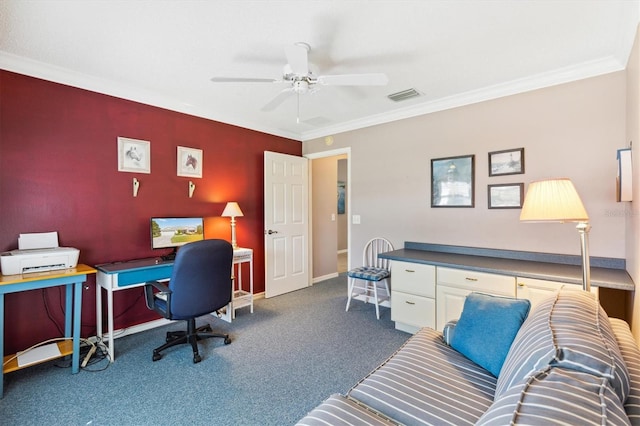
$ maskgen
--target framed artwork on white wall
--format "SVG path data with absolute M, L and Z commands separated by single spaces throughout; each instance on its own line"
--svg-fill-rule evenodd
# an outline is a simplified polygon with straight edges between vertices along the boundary
M 466 155 L 462 156 L 433 159 L 431 161 L 431 207 L 474 207 L 474 179 L 475 155 Z
M 509 183 L 507 184 L 502 184 L 488 185 L 488 209 L 517 209 L 522 207 L 524 195 L 524 183 Z
M 337 210 L 338 214 L 345 214 L 345 205 L 346 191 L 346 187 L 345 182 L 341 181 L 338 181 L 337 190 L 338 203 L 337 204 Z
M 517 148 L 519 149 L 514 149 L 491 152 L 489 154 L 489 177 L 495 176 L 521 174 L 524 174 L 524 148 Z

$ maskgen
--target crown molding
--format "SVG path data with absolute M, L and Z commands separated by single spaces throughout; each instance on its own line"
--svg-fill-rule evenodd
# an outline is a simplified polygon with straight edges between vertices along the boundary
M 438 99 L 425 103 L 418 104 L 362 119 L 327 127 L 321 129 L 304 132 L 301 141 L 305 141 L 355 130 L 455 108 L 531 91 L 624 70 L 625 66 L 612 56 L 608 57 L 520 79 L 458 94 L 454 96 Z
M 281 129 L 266 129 L 256 124 L 240 120 L 234 117 L 221 117 L 213 114 L 205 109 L 195 107 L 185 102 L 149 91 L 142 90 L 137 87 L 81 73 L 64 68 L 0 51 L 0 69 L 94 92 L 186 114 L 256 131 L 286 138 L 300 141 L 300 134 L 287 132 Z
M 221 117 L 206 109 L 198 108 L 176 99 L 164 96 L 119 82 L 115 82 L 0 51 L 0 68 L 9 71 L 62 84 L 178 112 L 302 142 L 314 139 L 396 121 L 526 92 L 624 70 L 626 66 L 612 56 L 504 83 L 498 84 L 425 103 L 417 104 L 364 118 L 320 129 L 294 133 L 281 129 L 269 128 L 234 117 Z

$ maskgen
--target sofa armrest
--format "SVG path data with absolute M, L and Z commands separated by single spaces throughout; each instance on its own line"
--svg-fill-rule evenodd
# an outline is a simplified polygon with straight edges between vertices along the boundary
M 452 320 L 446 323 L 443 330 L 443 340 L 448 346 L 451 343 L 453 336 L 458 320 L 456 319 L 457 320 Z
M 640 423 L 640 349 L 632 334 L 629 326 L 625 321 L 614 318 L 610 318 L 610 322 L 620 349 L 620 351 L 626 364 L 629 375 L 630 387 L 630 391 L 624 405 L 626 411 L 632 424 L 636 424 Z

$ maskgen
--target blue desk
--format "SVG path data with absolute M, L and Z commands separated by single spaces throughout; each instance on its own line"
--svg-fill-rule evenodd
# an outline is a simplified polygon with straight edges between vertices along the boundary
M 96 273 L 96 270 L 86 265 L 80 264 L 75 268 L 53 271 L 14 275 L 0 275 L 0 354 L 4 355 L 4 295 L 17 292 L 66 285 L 65 324 L 65 337 L 72 338 L 71 353 L 65 344 L 58 344 L 62 356 L 72 354 L 72 373 L 77 374 L 79 370 L 82 294 L 82 285 L 86 280 L 88 274 Z M 3 397 L 3 378 L 4 372 L 14 371 L 19 368 L 15 360 L 8 363 L 3 362 L 3 368 L 0 374 L 0 397 Z M 2 359 L 12 358 L 10 355 Z
M 144 286 L 147 281 L 168 281 L 171 276 L 174 261 L 164 261 L 160 258 L 146 258 L 124 262 L 120 262 L 97 265 L 96 313 L 97 336 L 107 347 L 111 362 L 115 361 L 114 339 L 113 292 Z M 243 289 L 241 268 L 238 266 L 237 278 L 231 303 L 227 306 L 223 319 L 229 322 L 235 317 L 235 310 L 249 305 L 253 314 L 253 250 L 245 248 L 234 249 L 233 266 L 248 262 L 250 266 L 250 285 L 248 289 Z M 171 323 L 172 321 L 162 318 L 130 327 L 118 334 L 120 337 Z M 102 289 L 106 290 L 107 300 L 107 335 L 103 335 L 102 300 Z M 233 269 L 231 275 L 235 275 Z

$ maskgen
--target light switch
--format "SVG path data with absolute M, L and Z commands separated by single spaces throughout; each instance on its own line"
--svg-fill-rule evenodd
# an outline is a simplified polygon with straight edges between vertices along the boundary
M 360 215 L 353 215 L 352 218 L 352 223 L 355 224 L 360 224 L 361 222 L 361 220 Z
M 336 220 L 336 216 L 333 212 L 331 215 L 331 221 L 335 221 Z

